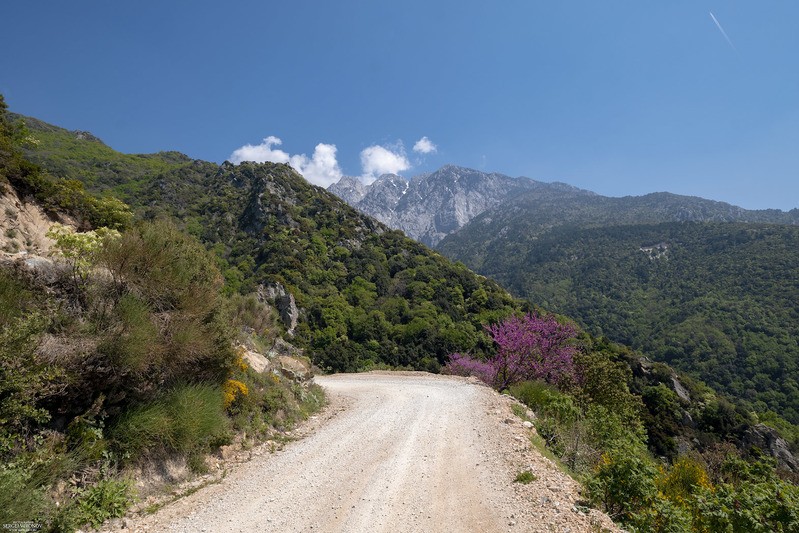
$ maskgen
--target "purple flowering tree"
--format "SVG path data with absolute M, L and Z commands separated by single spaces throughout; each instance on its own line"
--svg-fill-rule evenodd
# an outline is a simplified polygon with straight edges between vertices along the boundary
M 536 379 L 556 384 L 567 378 L 575 378 L 575 367 L 573 359 L 576 349 L 572 343 L 577 331 L 572 326 L 561 324 L 552 316 L 543 317 L 537 314 L 528 314 L 522 317 L 512 316 L 499 323 L 485 327 L 497 345 L 497 353 L 486 361 L 477 360 L 462 354 L 452 354 L 444 370 L 449 373 L 459 375 L 472 375 L 501 390 L 517 382 Z
M 449 356 L 449 360 L 444 369 L 445 373 L 453 375 L 464 376 L 474 376 L 489 384 L 493 385 L 494 379 L 496 375 L 496 370 L 490 362 L 482 361 L 460 353 L 454 353 Z

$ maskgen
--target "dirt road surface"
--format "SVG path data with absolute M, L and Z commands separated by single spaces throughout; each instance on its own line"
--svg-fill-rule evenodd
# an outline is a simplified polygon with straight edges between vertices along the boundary
M 153 515 L 124 521 L 127 531 L 228 532 L 564 532 L 600 531 L 602 527 L 617 531 L 607 517 L 595 511 L 588 513 L 574 505 L 579 498 L 576 484 L 529 446 L 530 430 L 509 410 L 512 400 L 470 380 L 419 373 L 369 373 L 315 378 L 327 390 L 331 404 L 308 436 L 273 454 L 266 453 L 236 467 L 224 480 L 168 505 Z M 513 482 L 517 473 L 530 469 L 537 479 L 528 485 Z

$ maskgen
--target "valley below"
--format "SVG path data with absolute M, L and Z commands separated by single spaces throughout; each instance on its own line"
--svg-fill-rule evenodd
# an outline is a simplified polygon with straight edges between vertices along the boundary
M 601 527 L 618 530 L 604 514 L 575 507 L 579 499 L 578 484 L 557 469 L 551 461 L 541 456 L 529 443 L 533 430 L 511 411 L 512 400 L 471 379 L 412 372 L 373 372 L 316 377 L 331 399 L 328 407 L 309 422 L 308 436 L 274 453 L 265 453 L 235 467 L 227 477 L 150 515 L 118 522 L 115 531 L 278 531 L 351 532 L 364 531 L 490 531 L 588 531 Z M 530 471 L 534 480 L 526 485 L 513 480 L 522 471 Z

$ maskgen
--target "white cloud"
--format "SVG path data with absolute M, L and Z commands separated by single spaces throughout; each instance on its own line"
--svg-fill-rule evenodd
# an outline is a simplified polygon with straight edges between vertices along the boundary
M 282 144 L 282 140 L 274 136 L 269 136 L 259 145 L 245 145 L 235 150 L 230 157 L 231 162 L 238 164 L 244 161 L 288 163 L 311 183 L 321 186 L 325 188 L 341 179 L 343 174 L 338 164 L 336 156 L 337 149 L 335 145 L 322 143 L 318 143 L 311 158 L 303 154 L 290 155 L 285 151 L 273 148 Z
M 247 144 L 235 150 L 230 157 L 230 161 L 235 164 L 238 164 L 245 161 L 250 161 L 262 163 L 266 161 L 280 163 L 288 163 L 290 158 L 289 154 L 281 150 L 274 150 L 272 146 L 278 146 L 282 144 L 282 140 L 274 136 L 270 136 L 263 139 L 262 143 L 258 145 L 253 145 Z
M 339 181 L 343 174 L 338 164 L 336 156 L 337 150 L 336 146 L 331 144 L 319 143 L 315 148 L 312 158 L 309 160 L 304 154 L 292 157 L 290 162 L 291 166 L 298 170 L 309 182 L 320 186 L 326 188 L 330 185 Z
M 363 173 L 361 179 L 364 183 L 369 184 L 373 182 L 380 175 L 388 173 L 397 174 L 411 167 L 410 163 L 405 155 L 401 145 L 394 151 L 382 146 L 376 145 L 365 148 L 360 155 Z
M 430 138 L 424 136 L 416 142 L 413 147 L 413 151 L 419 153 L 424 154 L 435 153 L 437 150 L 437 146 L 428 139 Z

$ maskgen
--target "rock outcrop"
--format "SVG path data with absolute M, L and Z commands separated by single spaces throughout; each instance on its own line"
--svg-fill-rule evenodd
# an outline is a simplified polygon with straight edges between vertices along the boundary
M 45 212 L 38 203 L 29 201 L 19 196 L 14 188 L 8 184 L 1 184 L 0 189 L 0 251 L 9 254 L 18 253 L 40 255 L 47 255 L 53 243 L 46 235 L 48 231 L 55 222 L 75 226 L 74 222 L 64 215 L 58 215 Z
M 743 437 L 743 445 L 748 448 L 757 447 L 764 453 L 770 455 L 776 459 L 779 467 L 795 472 L 799 472 L 799 461 L 795 455 L 791 452 L 788 443 L 780 437 L 778 432 L 774 429 L 764 424 L 758 424 L 747 429 Z
M 314 374 L 310 360 L 304 356 L 302 350 L 278 338 L 271 349 L 265 354 L 250 349 L 245 346 L 239 347 L 242 358 L 256 373 L 272 373 L 298 383 L 303 383 L 312 379 Z
M 343 176 L 340 181 L 331 185 L 328 190 L 349 204 L 354 205 L 361 201 L 367 193 L 367 186 L 362 183 L 359 179 L 348 176 Z
M 283 284 L 277 283 L 266 285 L 262 285 L 258 287 L 257 294 L 259 301 L 273 305 L 278 311 L 288 334 L 293 337 L 299 318 L 299 311 L 294 296 L 284 288 Z

